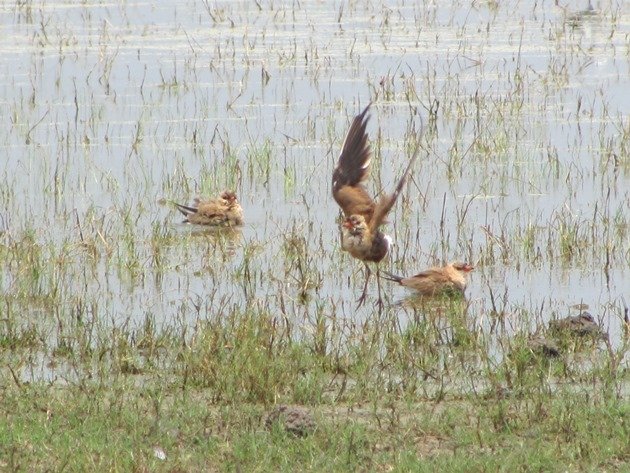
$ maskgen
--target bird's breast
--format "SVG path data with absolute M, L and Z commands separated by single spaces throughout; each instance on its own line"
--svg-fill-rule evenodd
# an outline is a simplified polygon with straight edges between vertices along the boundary
M 368 234 L 353 235 L 350 231 L 343 231 L 342 246 L 343 250 L 347 251 L 354 257 L 363 261 L 380 262 L 386 255 L 392 242 L 390 237 L 378 232 L 372 237 Z
M 358 251 L 365 251 L 371 245 L 367 240 L 366 235 L 362 233 L 356 234 L 344 228 L 343 230 L 342 245 L 342 249 L 349 252 Z

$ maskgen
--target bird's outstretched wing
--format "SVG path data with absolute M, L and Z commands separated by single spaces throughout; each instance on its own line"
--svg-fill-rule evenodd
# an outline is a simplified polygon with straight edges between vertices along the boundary
M 346 135 L 332 178 L 332 185 L 333 197 L 343 211 L 346 217 L 353 215 L 363 215 L 369 223 L 376 205 L 362 184 L 369 174 L 371 157 L 371 153 L 366 128 L 369 117 L 368 113 L 371 103 L 366 108 L 358 115 L 354 119 Z
M 418 144 L 414 153 L 408 164 L 406 169 L 392 194 L 383 196 L 375 207 L 372 217 L 368 223 L 370 231 L 375 231 L 382 223 L 396 201 L 405 183 L 409 173 L 414 163 L 418 156 L 420 150 L 419 139 Z

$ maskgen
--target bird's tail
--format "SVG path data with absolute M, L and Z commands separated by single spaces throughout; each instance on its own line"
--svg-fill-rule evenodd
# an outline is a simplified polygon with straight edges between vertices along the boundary
M 187 206 L 173 202 L 176 207 L 183 215 L 187 217 L 192 214 L 197 213 L 198 209 L 193 207 Z
M 400 276 L 398 276 L 384 270 L 380 271 L 381 278 L 386 280 L 393 281 L 399 283 L 401 283 L 404 278 Z

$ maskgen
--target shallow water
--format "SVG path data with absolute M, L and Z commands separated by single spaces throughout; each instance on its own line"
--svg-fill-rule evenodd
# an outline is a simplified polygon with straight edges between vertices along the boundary
M 600 2 L 597 14 L 575 22 L 551 1 L 486 3 L 450 2 L 311 2 L 298 5 L 292 2 L 132 2 L 82 5 L 56 1 L 0 8 L 0 114 L 5 125 L 0 131 L 3 158 L 0 221 L 5 246 L 31 232 L 35 241 L 53 255 L 65 254 L 71 262 L 63 271 L 44 273 L 35 292 L 47 294 L 57 281 L 66 313 L 78 299 L 96 304 L 89 314 L 103 324 L 141 324 L 149 316 L 160 326 L 188 326 L 212 311 L 250 304 L 307 321 L 316 309 L 355 322 L 373 316 L 373 304 L 354 310 L 362 282 L 362 265 L 340 252 L 336 222 L 338 210 L 330 194 L 330 176 L 349 120 L 369 102 L 374 101 L 369 129 L 376 152 L 370 188 L 375 191 L 392 189 L 409 156 L 408 138 L 425 124 L 424 151 L 387 230 L 396 238 L 391 259 L 383 264 L 398 273 L 412 273 L 444 260 L 467 259 L 477 266 L 468 289 L 470 317 L 483 327 L 490 310 L 490 290 L 507 316 L 525 311 L 547 318 L 575 314 L 574 304 L 587 304 L 618 346 L 624 305 L 630 286 L 630 157 L 628 150 L 630 95 L 630 7 L 622 2 Z M 176 210 L 157 204 L 163 198 L 186 203 L 197 194 L 212 195 L 227 187 L 235 188 L 245 209 L 247 224 L 233 236 L 204 233 L 182 224 Z M 283 245 L 289 232 L 303 238 L 312 285 L 307 305 L 299 302 L 299 272 Z M 24 278 L 16 262 L 5 265 L 0 286 L 7 299 Z M 50 323 L 51 314 L 26 304 L 19 306 L 27 323 Z M 86 235 L 94 238 L 99 256 L 89 265 L 79 244 Z M 383 285 L 392 304 L 406 296 L 405 289 Z M 238 276 L 248 264 L 249 284 Z M 526 324 L 515 315 L 514 332 Z M 152 246 L 156 233 L 167 238 Z

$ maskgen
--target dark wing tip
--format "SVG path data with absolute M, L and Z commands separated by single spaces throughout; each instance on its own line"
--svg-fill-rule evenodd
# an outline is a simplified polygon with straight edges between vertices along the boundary
M 414 164 L 419 154 L 421 146 L 420 146 L 419 141 L 413 155 L 408 164 L 394 192 L 393 198 L 396 199 L 398 195 L 401 191 Z
M 197 213 L 198 209 L 193 207 L 187 206 L 181 204 L 175 203 L 175 204 L 177 208 L 184 216 L 188 217 L 189 215 Z
M 387 280 L 399 283 L 401 283 L 404 278 L 400 276 L 398 276 L 394 274 L 384 270 L 382 270 L 379 272 L 386 275 L 384 276 L 381 275 L 381 278 Z
M 424 126 L 422 128 L 418 138 L 416 148 L 407 166 L 394 191 L 390 196 L 384 196 L 379 202 L 374 217 L 370 222 L 370 227 L 372 230 L 381 225 L 384 221 L 385 217 L 393 206 L 402 190 L 405 184 L 409 174 L 419 154 L 421 148 L 420 141 L 424 132 Z
M 366 178 L 369 172 L 370 153 L 371 153 L 366 130 L 367 124 L 370 118 L 368 114 L 371 105 L 371 101 L 363 110 L 362 112 L 355 116 L 347 133 L 344 140 L 337 164 L 333 173 L 333 193 L 345 185 L 356 186 Z
M 391 195 L 385 195 L 379 200 L 374 213 L 374 217 L 370 222 L 370 228 L 373 230 L 377 228 L 385 222 L 385 218 L 395 203 L 403 188 L 413 164 L 419 153 L 419 148 L 418 146 L 404 173 L 398 183 L 394 191 Z
M 360 114 L 355 117 L 355 120 L 360 118 L 361 122 L 368 112 L 372 104 L 371 100 L 368 104 Z M 369 121 L 369 117 L 367 117 L 366 122 L 366 124 L 368 119 Z

